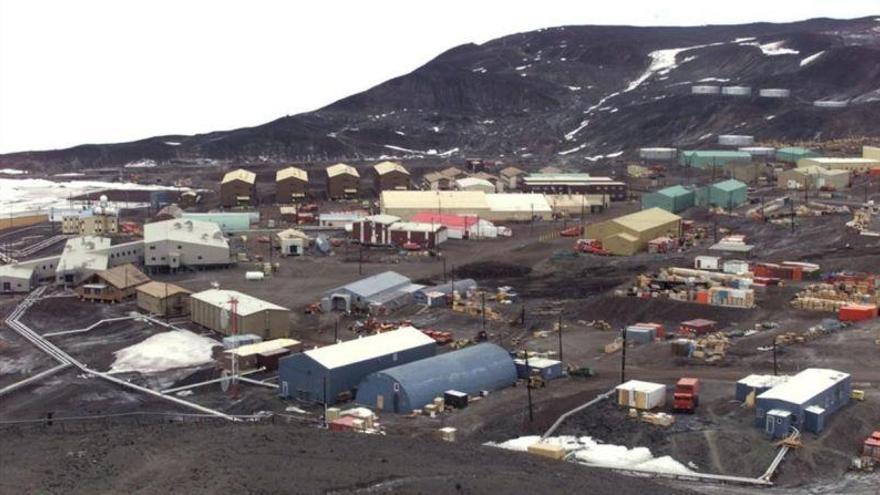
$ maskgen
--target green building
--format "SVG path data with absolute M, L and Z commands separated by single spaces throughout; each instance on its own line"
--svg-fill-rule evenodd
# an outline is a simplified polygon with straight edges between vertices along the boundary
M 655 207 L 660 208 L 673 213 L 678 213 L 695 205 L 695 192 L 691 189 L 686 188 L 680 185 L 675 185 L 657 191 L 652 193 L 644 194 L 641 200 L 641 205 L 643 210 Z
M 714 166 L 723 171 L 724 166 L 730 163 L 749 163 L 753 160 L 750 153 L 743 151 L 719 150 L 685 150 L 679 153 L 679 161 L 680 165 L 693 167 L 701 169 L 710 169 Z
M 748 201 L 747 185 L 739 180 L 733 179 L 729 179 L 705 187 L 699 190 L 696 196 L 696 203 L 702 206 L 715 206 L 725 208 L 729 208 L 736 207 Z
M 776 160 L 781 162 L 792 163 L 797 163 L 799 159 L 817 157 L 822 156 L 817 152 L 808 148 L 798 147 L 785 147 L 777 149 L 776 154 Z

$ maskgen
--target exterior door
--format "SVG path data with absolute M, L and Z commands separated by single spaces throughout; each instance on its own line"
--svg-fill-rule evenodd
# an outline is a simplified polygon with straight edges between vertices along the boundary
M 382 395 L 377 395 L 376 402 L 376 407 L 377 411 L 382 411 L 384 408 L 384 396 Z
M 3 291 L 11 291 L 11 283 L 9 282 L 4 282 L 3 285 Z
M 774 435 L 775 427 L 775 419 L 773 416 L 769 414 L 765 416 L 765 429 L 766 433 L 770 434 L 771 436 Z
M 282 397 L 288 397 L 289 395 L 289 389 L 288 382 L 286 381 L 282 381 L 282 388 L 281 392 Z

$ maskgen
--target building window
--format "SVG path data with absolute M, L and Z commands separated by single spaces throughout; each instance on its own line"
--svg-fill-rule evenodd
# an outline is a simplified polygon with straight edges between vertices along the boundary
M 198 260 L 202 260 L 204 258 L 200 255 L 198 255 L 197 258 Z
M 151 250 L 155 250 L 155 245 L 152 245 L 148 248 Z
M 156 261 L 156 257 L 154 255 L 152 258 L 151 256 L 151 261 Z

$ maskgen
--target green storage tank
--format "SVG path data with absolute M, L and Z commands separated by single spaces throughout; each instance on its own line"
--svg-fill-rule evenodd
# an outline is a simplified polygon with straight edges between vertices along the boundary
M 789 163 L 797 163 L 799 159 L 817 157 L 821 155 L 817 152 L 808 148 L 798 147 L 786 147 L 777 149 L 776 154 L 776 159 L 779 161 Z
M 685 150 L 680 153 L 679 158 L 679 162 L 681 166 L 688 166 L 703 169 L 711 169 L 713 166 L 720 170 L 728 163 L 749 163 L 753 160 L 750 153 L 742 151 L 720 150 Z
M 642 209 L 657 207 L 673 213 L 678 213 L 695 205 L 695 194 L 693 190 L 684 187 L 680 185 L 675 185 L 650 193 L 643 195 L 641 203 Z

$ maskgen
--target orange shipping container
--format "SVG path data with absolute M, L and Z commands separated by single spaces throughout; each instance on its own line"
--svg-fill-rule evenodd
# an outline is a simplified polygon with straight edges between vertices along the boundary
M 704 304 L 708 304 L 709 302 L 709 293 L 706 291 L 698 291 L 696 295 L 696 301 L 699 303 Z
M 862 321 L 872 319 L 877 316 L 877 305 L 857 304 L 848 304 L 840 308 L 838 312 L 838 318 L 840 321 L 849 322 Z

